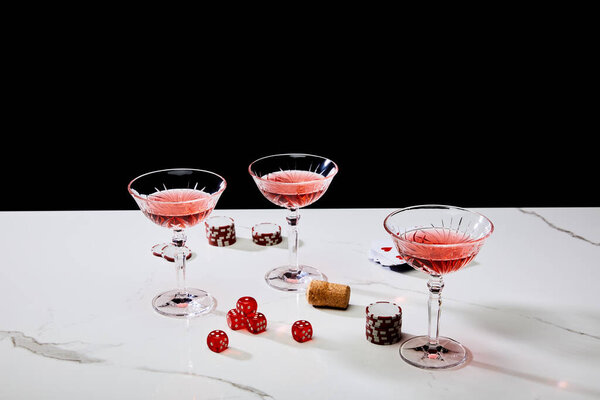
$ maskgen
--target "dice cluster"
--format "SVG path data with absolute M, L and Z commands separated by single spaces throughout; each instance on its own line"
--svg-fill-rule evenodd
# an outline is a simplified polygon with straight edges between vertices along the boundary
M 267 320 L 265 315 L 258 311 L 258 306 L 257 302 L 254 298 L 247 296 L 239 298 L 236 304 L 236 308 L 229 310 L 226 317 L 228 326 L 233 330 L 246 329 L 252 333 L 257 334 L 265 331 L 267 327 Z

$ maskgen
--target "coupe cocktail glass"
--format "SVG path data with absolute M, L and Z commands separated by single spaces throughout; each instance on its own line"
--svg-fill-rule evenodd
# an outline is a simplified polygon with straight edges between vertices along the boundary
M 430 293 L 428 304 L 428 335 L 414 337 L 404 342 L 400 349 L 400 354 L 405 361 L 417 367 L 428 369 L 448 368 L 462 364 L 466 359 L 466 350 L 461 344 L 452 339 L 439 336 L 439 322 L 441 310 L 441 292 L 444 286 L 442 276 L 461 269 L 472 261 L 494 229 L 492 222 L 481 214 L 461 208 L 441 205 L 420 205 L 397 210 L 386 217 L 384 221 L 384 227 L 391 237 L 401 257 L 414 268 L 429 274 L 428 288 Z
M 129 183 L 128 190 L 145 216 L 158 225 L 173 230 L 172 244 L 177 250 L 173 255 L 176 269 L 178 288 L 157 295 L 153 300 L 153 306 L 156 311 L 161 314 L 174 317 L 190 317 L 211 312 L 215 305 L 215 299 L 206 291 L 187 287 L 185 281 L 187 255 L 185 245 L 187 238 L 184 230 L 203 221 L 214 209 L 220 196 L 226 188 L 226 181 L 220 176 L 212 172 L 194 169 L 168 169 L 146 173 L 136 178 Z
M 285 291 L 303 291 L 311 280 L 327 280 L 326 276 L 316 268 L 298 263 L 298 222 L 300 218 L 299 209 L 315 202 L 324 194 L 339 169 L 333 161 L 323 157 L 306 154 L 279 154 L 261 158 L 251 163 L 249 167 L 249 172 L 261 193 L 270 201 L 276 205 L 287 209 L 289 213 L 286 219 L 288 223 L 288 234 L 289 264 L 272 269 L 265 276 L 266 282 L 273 288 Z

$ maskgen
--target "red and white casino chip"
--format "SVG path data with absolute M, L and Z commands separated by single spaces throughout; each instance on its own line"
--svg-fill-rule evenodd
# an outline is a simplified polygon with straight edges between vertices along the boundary
M 374 344 L 383 345 L 391 345 L 396 343 L 400 341 L 400 336 L 392 337 L 389 338 L 385 337 L 381 337 L 367 333 L 366 335 L 366 339 L 370 342 Z
M 252 227 L 252 239 L 254 243 L 259 245 L 266 246 L 278 245 L 282 241 L 281 228 L 278 224 L 270 223 L 266 222 L 257 224 Z
M 205 222 L 205 228 L 206 236 L 210 245 L 220 247 L 228 246 L 234 244 L 236 241 L 236 236 L 234 220 L 232 218 L 224 216 L 214 216 L 209 218 Z
M 177 252 L 183 250 L 186 255 L 186 259 L 190 259 L 192 255 L 191 250 L 187 246 L 183 246 L 183 248 L 179 248 L 173 245 L 166 243 L 160 243 L 162 244 L 157 244 L 152 247 L 152 254 L 158 257 L 161 257 L 167 260 L 167 261 L 174 262 L 175 256 Z
M 402 311 L 401 307 L 394 303 L 390 302 L 383 301 L 379 301 L 366 306 L 366 316 L 370 319 L 376 321 L 386 322 L 393 323 L 394 321 L 401 320 L 402 315 Z
M 373 328 L 367 324 L 365 327 L 366 334 L 369 335 L 376 337 L 385 338 L 399 338 L 401 335 L 401 331 L 400 327 L 396 328 L 382 330 L 382 329 Z
M 166 243 L 161 243 L 153 246 L 151 250 L 153 255 L 157 256 L 158 257 L 162 257 L 162 252 L 164 248 L 169 244 Z
M 400 339 L 402 335 L 401 331 L 402 323 L 402 308 L 395 303 L 379 301 L 371 304 L 366 307 L 366 316 L 365 333 L 368 341 L 375 344 L 386 345 L 397 343 Z
M 369 342 L 377 344 L 386 345 L 397 343 L 401 339 L 402 335 L 399 328 L 387 331 L 374 330 L 367 325 L 365 331 L 366 338 Z

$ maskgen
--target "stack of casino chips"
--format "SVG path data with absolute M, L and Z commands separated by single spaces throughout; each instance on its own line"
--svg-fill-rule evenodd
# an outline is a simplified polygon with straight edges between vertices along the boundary
M 234 244 L 236 241 L 236 235 L 234 221 L 232 218 L 223 216 L 215 216 L 208 218 L 205 222 L 205 226 L 206 236 L 210 245 L 220 247 L 228 246 Z
M 366 307 L 366 337 L 369 342 L 380 345 L 388 345 L 396 343 L 400 340 L 401 336 L 402 316 L 402 308 L 394 303 L 381 301 L 373 303 Z
M 278 245 L 282 240 L 281 232 L 281 228 L 279 225 L 272 223 L 260 223 L 252 226 L 252 239 L 254 243 L 260 245 L 265 246 Z

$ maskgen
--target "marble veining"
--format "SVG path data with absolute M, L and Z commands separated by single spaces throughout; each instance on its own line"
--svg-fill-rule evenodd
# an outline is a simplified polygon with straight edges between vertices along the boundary
M 86 355 L 84 349 L 80 350 L 69 349 L 69 347 L 88 347 L 92 344 L 76 341 L 72 342 L 60 343 L 42 342 L 31 336 L 26 335 L 22 332 L 18 331 L 0 331 L 0 340 L 9 339 L 15 348 L 21 348 L 27 350 L 36 355 L 62 361 L 73 362 L 84 364 L 100 363 L 111 362 L 103 359 Z M 251 386 L 242 384 L 223 378 L 196 373 L 192 371 L 184 371 L 170 370 L 141 366 L 131 368 L 137 370 L 156 373 L 198 377 L 224 383 L 248 393 L 253 394 L 262 399 L 274 399 L 270 395 L 258 389 Z
M 188 376 L 192 376 L 200 378 L 204 378 L 218 382 L 225 383 L 237 389 L 239 389 L 247 393 L 255 395 L 262 399 L 273 399 L 272 396 L 260 390 L 250 386 L 234 382 L 230 380 L 218 377 L 195 373 L 190 371 L 186 372 L 182 371 L 175 371 L 158 369 L 147 367 L 137 367 L 136 369 L 138 370 L 156 373 L 166 374 L 170 374 Z
M 22 348 L 40 356 L 60 360 L 80 363 L 84 364 L 93 363 L 101 363 L 105 361 L 101 359 L 89 356 L 79 350 L 68 349 L 71 347 L 77 347 L 86 346 L 89 344 L 82 342 L 54 343 L 49 343 L 41 342 L 31 336 L 26 335 L 22 332 L 18 331 L 0 331 L 0 341 L 9 338 L 15 348 Z
M 525 214 L 531 215 L 535 216 L 540 219 L 553 229 L 567 234 L 574 238 L 584 241 L 595 246 L 600 246 L 600 242 L 596 242 L 577 234 L 570 230 L 560 227 L 556 225 L 551 222 L 546 218 L 539 213 L 535 211 L 522 209 L 523 208 L 518 208 L 519 211 Z

